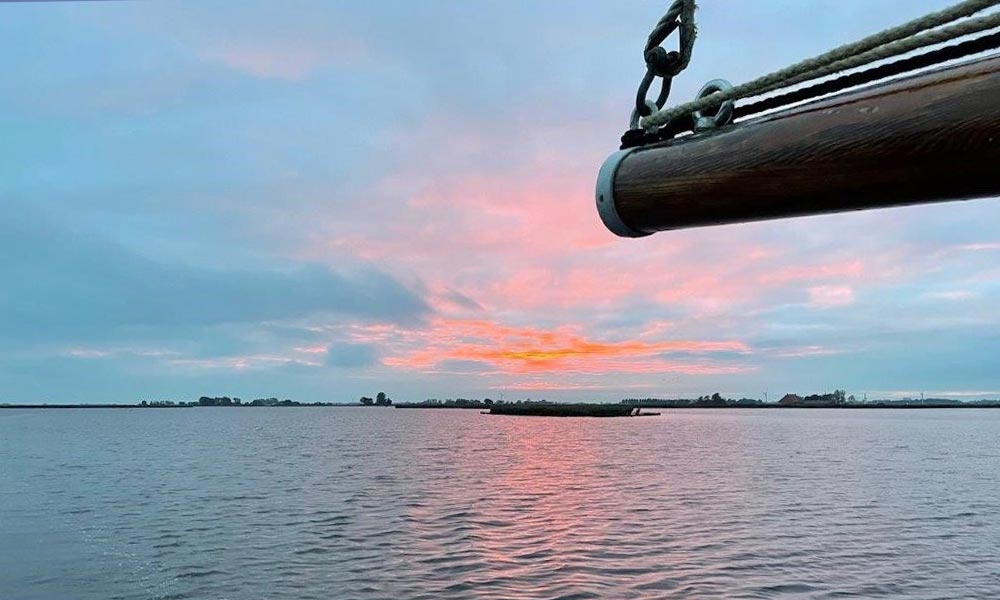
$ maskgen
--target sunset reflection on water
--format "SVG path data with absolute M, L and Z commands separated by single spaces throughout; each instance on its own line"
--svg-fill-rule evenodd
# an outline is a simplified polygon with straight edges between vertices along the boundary
M 4 532 L 0 588 L 19 599 L 138 597 L 399 598 L 735 598 L 875 596 L 1000 598 L 1000 560 L 993 551 L 1000 543 L 1000 512 L 994 498 L 1000 483 L 1000 411 L 876 411 L 678 410 L 643 419 L 492 417 L 473 410 L 313 409 L 205 409 L 166 411 L 24 411 L 2 424 L 8 451 L 0 516 Z

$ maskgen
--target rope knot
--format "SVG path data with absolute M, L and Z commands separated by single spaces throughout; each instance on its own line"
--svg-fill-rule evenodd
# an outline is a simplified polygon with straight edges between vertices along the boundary
M 661 46 L 656 46 L 645 53 L 645 60 L 647 68 L 655 75 L 662 78 L 673 77 L 677 75 L 681 70 L 681 56 L 679 52 L 675 51 L 668 52 Z
M 636 95 L 635 109 L 630 124 L 633 129 L 638 126 L 639 118 L 648 117 L 663 109 L 670 92 L 672 80 L 686 68 L 690 60 L 696 35 L 694 13 L 696 8 L 695 0 L 673 0 L 665 15 L 659 20 L 647 39 L 643 54 L 646 65 L 646 72 L 639 85 Z M 674 31 L 679 32 L 678 51 L 668 51 L 661 46 Z M 660 90 L 655 101 L 647 99 L 647 95 L 653 82 L 658 77 L 661 81 Z

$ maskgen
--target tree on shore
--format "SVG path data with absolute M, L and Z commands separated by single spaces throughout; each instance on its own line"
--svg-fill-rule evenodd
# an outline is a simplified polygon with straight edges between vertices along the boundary
M 379 392 L 376 397 L 375 404 L 379 406 L 390 406 L 392 403 L 391 399 L 388 398 L 384 392 Z
M 360 397 L 360 403 L 365 406 L 370 406 L 374 404 L 374 400 L 372 398 L 364 396 L 366 397 Z

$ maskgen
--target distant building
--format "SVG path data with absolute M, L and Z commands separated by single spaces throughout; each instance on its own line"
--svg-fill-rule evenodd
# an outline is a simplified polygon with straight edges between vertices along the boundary
M 795 394 L 787 394 L 779 400 L 778 404 L 782 406 L 793 406 L 801 403 L 803 399 L 799 396 Z

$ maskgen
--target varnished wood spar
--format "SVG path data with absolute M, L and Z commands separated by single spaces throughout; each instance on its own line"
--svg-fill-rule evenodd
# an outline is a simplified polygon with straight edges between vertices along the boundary
M 637 235 L 673 229 L 1000 195 L 1000 57 L 993 57 L 958 66 L 945 68 L 797 107 L 751 121 L 735 124 L 709 135 L 697 135 L 627 153 L 610 178 L 615 211 L 623 224 Z

